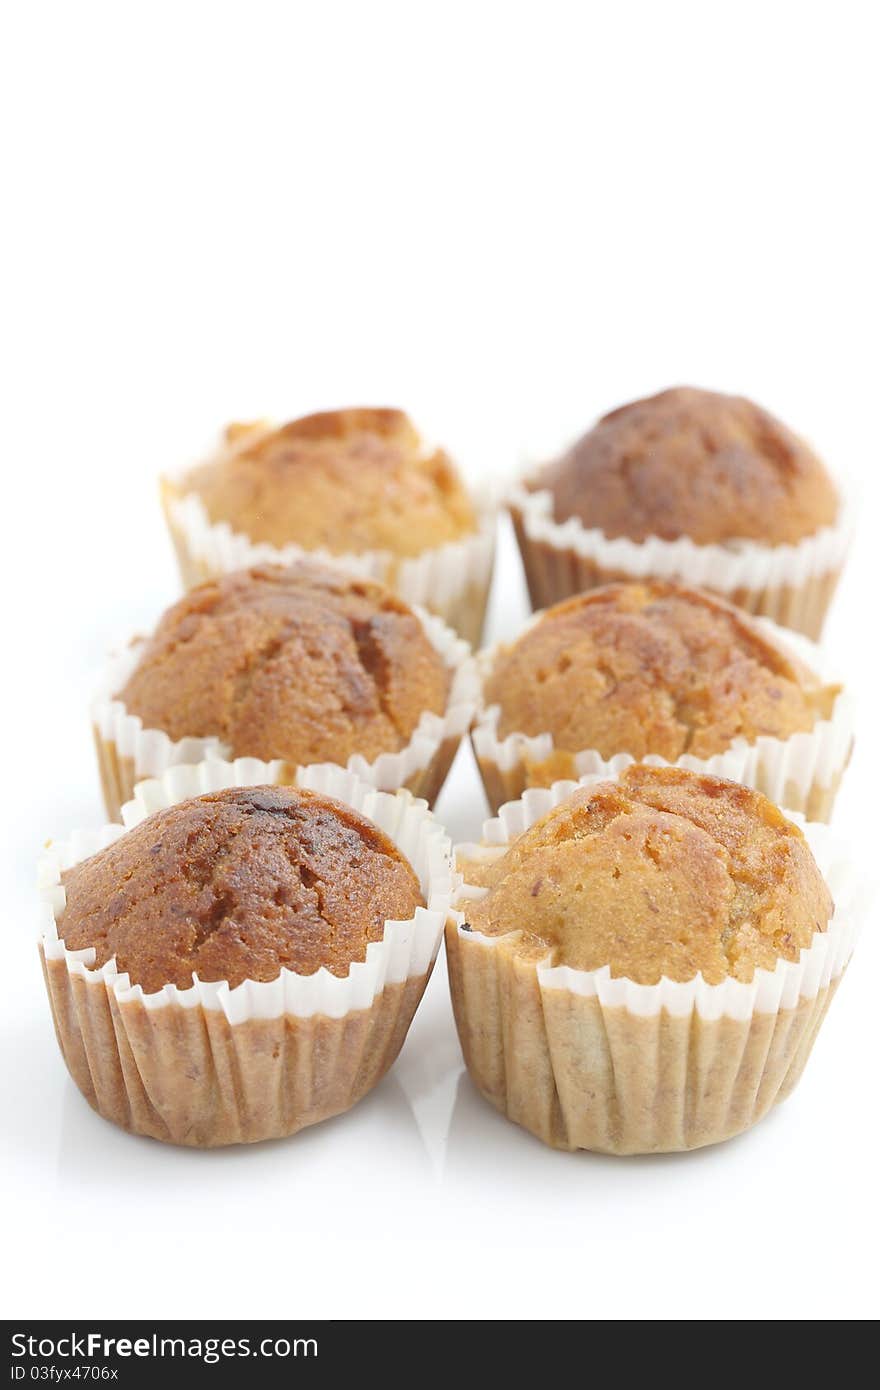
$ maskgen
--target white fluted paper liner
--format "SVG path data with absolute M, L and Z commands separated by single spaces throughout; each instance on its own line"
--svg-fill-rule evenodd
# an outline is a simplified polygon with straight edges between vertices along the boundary
M 346 762 L 347 769 L 380 790 L 393 791 L 403 787 L 432 801 L 436 798 L 461 738 L 471 726 L 480 684 L 468 643 L 434 614 L 414 608 L 428 638 L 452 674 L 446 709 L 442 716 L 425 710 L 409 742 L 399 751 L 382 753 L 370 762 L 355 753 Z M 208 759 L 229 759 L 232 750 L 216 737 L 189 737 L 174 742 L 162 730 L 150 729 L 115 696 L 124 686 L 140 659 L 145 642 L 139 638 L 111 659 L 101 679 L 91 711 L 108 813 L 114 819 L 140 779 L 159 776 L 175 765 L 196 763 Z M 270 782 L 282 782 L 288 777 L 287 764 L 280 759 L 273 761 Z
M 441 617 L 474 645 L 481 635 L 494 562 L 497 504 L 489 489 L 475 499 L 479 523 L 476 532 L 429 549 L 416 556 L 402 558 L 385 551 L 332 553 L 322 549 L 309 550 L 294 543 L 281 547 L 253 541 L 226 522 L 212 523 L 198 494 L 182 492 L 180 479 L 163 479 L 163 502 L 186 588 L 228 572 L 265 563 L 289 564 L 304 559 L 322 562 L 346 572 L 385 583 L 409 604 L 421 605 Z
M 548 490 L 530 491 L 519 485 L 509 493 L 508 503 L 516 524 L 534 607 L 545 607 L 576 592 L 612 578 L 636 580 L 650 578 L 675 580 L 714 591 L 752 612 L 765 615 L 818 639 L 836 578 L 843 565 L 852 534 L 854 520 L 851 508 L 843 504 L 837 525 L 824 528 L 796 544 L 770 546 L 746 540 L 722 544 L 697 544 L 685 536 L 672 542 L 653 536 L 640 543 L 625 537 L 609 538 L 599 528 L 586 528 L 577 516 L 558 523 L 553 516 L 553 494 Z M 546 563 L 554 553 L 560 565 Z
M 410 919 L 386 921 L 381 941 L 369 943 L 363 962 L 353 962 L 344 978 L 322 969 L 307 977 L 284 968 L 273 982 L 246 981 L 236 987 L 198 979 L 186 990 L 170 985 L 149 995 L 111 960 L 96 969 L 94 950 L 68 951 L 63 940 L 63 871 L 126 833 L 123 825 L 77 833 L 45 854 L 40 873 L 43 908 L 40 948 L 57 1038 L 72 1077 L 94 1109 L 123 1128 L 168 1142 L 205 1147 L 282 1137 L 347 1110 L 376 1085 L 397 1056 L 432 970 L 452 894 L 449 841 L 425 804 L 406 792 L 382 793 L 334 764 L 299 769 L 295 784 L 342 799 L 384 830 L 415 868 L 426 902 Z M 124 810 L 126 828 L 182 798 L 227 786 L 263 784 L 270 766 L 249 759 L 172 767 L 161 778 L 142 783 Z
M 793 1088 L 805 1063 L 832 994 L 849 961 L 870 901 L 870 887 L 852 868 L 845 850 L 829 829 L 791 817 L 801 827 L 836 905 L 827 931 L 817 933 L 795 962 L 779 960 L 774 970 L 757 969 L 750 984 L 733 979 L 709 985 L 700 974 L 686 983 L 665 978 L 652 987 L 612 976 L 608 966 L 590 972 L 538 961 L 512 962 L 500 948 L 510 935 L 488 936 L 466 928 L 467 902 L 483 897 L 487 890 L 461 881 L 446 930 L 450 978 L 458 1030 L 469 1069 L 482 1092 L 510 1117 L 554 1146 L 624 1153 L 686 1149 L 720 1141 L 752 1125 Z M 482 844 L 457 846 L 455 864 L 500 857 L 511 842 L 581 786 L 604 779 L 593 777 L 530 790 L 485 824 Z
M 812 730 L 798 732 L 786 738 L 759 736 L 752 744 L 739 737 L 725 750 L 704 760 L 685 753 L 674 762 L 676 766 L 733 780 L 762 792 L 781 807 L 804 814 L 808 819 L 829 820 L 837 788 L 849 760 L 853 744 L 855 702 L 848 690 L 840 689 L 828 718 L 817 721 Z M 482 691 L 499 653 L 509 643 L 500 643 L 478 654 L 475 661 L 480 690 L 471 738 L 492 810 L 497 810 L 502 801 L 519 798 L 529 783 L 529 767 L 546 762 L 556 750 L 552 733 L 530 736 L 516 731 L 501 739 L 498 734 L 501 706 L 485 704 Z M 810 640 L 765 618 L 754 618 L 755 625 L 765 638 L 803 663 L 826 686 L 842 684 L 821 649 Z M 636 759 L 624 750 L 606 760 L 594 748 L 573 753 L 575 776 L 615 776 Z M 663 766 L 667 761 L 655 754 L 641 759 L 649 765 Z M 529 625 L 538 621 L 543 614 L 534 614 Z

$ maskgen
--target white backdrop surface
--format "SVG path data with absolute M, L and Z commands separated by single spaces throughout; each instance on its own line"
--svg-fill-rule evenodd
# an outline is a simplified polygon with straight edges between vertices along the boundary
M 118 1132 L 93 1115 L 66 1076 L 53 1037 L 35 950 L 34 860 L 44 839 L 102 819 L 86 709 L 107 646 L 152 622 L 178 589 L 156 496 L 156 472 L 194 456 L 226 420 L 352 403 L 400 404 L 450 447 L 471 479 L 512 475 L 522 454 L 561 441 L 625 398 L 684 381 L 755 396 L 812 439 L 859 500 L 860 528 L 825 641 L 860 697 L 858 741 L 835 823 L 869 870 L 877 860 L 878 347 L 876 11 L 869 4 L 458 4 L 36 4 L 7 6 L 0 35 L 0 105 L 3 109 L 2 352 L 5 440 L 2 562 L 4 571 L 2 1080 L 3 1308 L 8 1316 L 205 1316 L 839 1318 L 877 1315 L 877 1006 L 880 954 L 876 924 L 864 935 L 798 1091 L 755 1131 L 723 1147 L 683 1157 L 620 1160 L 553 1153 L 493 1113 L 464 1076 L 441 961 L 397 1066 L 354 1112 L 281 1144 L 204 1154 L 174 1150 Z M 438 808 L 455 839 L 476 835 L 486 809 L 468 748 L 462 750 Z M 504 530 L 488 636 L 514 634 L 527 612 L 518 559 Z

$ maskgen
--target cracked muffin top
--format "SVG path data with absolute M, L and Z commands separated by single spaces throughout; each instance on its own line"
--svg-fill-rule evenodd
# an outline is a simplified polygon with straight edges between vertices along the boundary
M 382 939 L 386 919 L 407 921 L 424 902 L 413 868 L 382 831 L 343 802 L 311 792 L 287 787 L 246 787 L 200 796 L 154 813 L 111 845 L 62 874 L 66 902 L 57 929 L 68 950 L 96 949 L 96 967 L 115 956 L 117 967 L 150 994 L 169 984 L 188 989 L 195 971 L 203 981 L 270 981 L 284 968 L 306 976 L 324 967 L 337 976 L 346 976 L 352 962 L 365 960 L 367 944 Z
M 508 945 L 516 954 L 586 971 L 609 966 L 612 975 L 650 986 L 664 976 L 684 983 L 700 972 L 708 983 L 718 984 L 728 977 L 751 982 L 756 968 L 774 969 L 778 960 L 796 961 L 815 933 L 825 931 L 833 911 L 832 900 L 803 834 L 763 795 L 733 782 L 673 768 L 654 768 L 635 764 L 618 781 L 584 786 L 519 837 L 499 859 L 461 864 L 467 882 L 489 889 L 484 897 L 467 905 L 467 927 L 490 936 L 513 934 Z
M 546 465 L 529 486 L 551 490 L 555 520 L 561 522 L 577 516 L 587 528 L 600 528 L 608 538 L 626 537 L 638 543 L 654 536 L 671 541 L 685 536 L 700 545 L 748 540 L 769 545 L 794 544 L 837 521 L 840 500 L 825 467 L 812 450 L 776 418 L 746 398 L 691 388 L 674 388 L 609 412 L 560 458 Z
M 415 613 L 380 584 L 341 575 L 328 568 L 304 562 L 290 567 L 268 566 L 232 573 L 193 589 L 165 613 L 125 685 L 115 696 L 148 727 L 163 730 L 172 739 L 217 736 L 235 757 L 281 758 L 293 764 L 327 761 L 343 763 L 355 752 L 369 760 L 407 745 L 424 711 L 444 712 L 451 675 Z
M 499 735 L 552 733 L 557 754 L 596 750 L 606 759 L 625 751 L 638 759 L 653 753 L 673 762 L 685 752 L 703 759 L 727 749 L 737 736 L 752 742 L 762 734 L 785 738 L 829 715 L 839 688 L 824 686 L 802 663 L 775 645 L 743 612 L 706 592 L 660 581 L 598 587 L 546 610 L 518 641 L 498 653 L 484 687 L 485 704 L 500 704 Z
M 457 539 L 477 529 L 476 514 L 453 463 L 444 451 L 427 448 L 405 413 L 394 409 L 358 408 L 313 414 L 275 429 L 261 423 L 228 427 L 224 445 L 214 457 L 190 471 L 183 480 L 182 491 L 199 495 L 212 522 L 225 522 L 254 541 L 281 547 L 292 542 L 309 549 L 324 548 L 334 553 L 382 550 L 404 558 Z

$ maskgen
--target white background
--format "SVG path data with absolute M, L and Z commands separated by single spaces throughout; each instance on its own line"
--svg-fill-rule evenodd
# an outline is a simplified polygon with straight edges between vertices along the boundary
M 2 978 L 3 1309 L 9 1315 L 834 1318 L 877 1314 L 877 928 L 870 924 L 796 1095 L 749 1136 L 696 1155 L 629 1161 L 551 1152 L 487 1108 L 464 1077 L 440 966 L 396 1068 L 356 1111 L 287 1142 L 223 1153 L 181 1152 L 122 1134 L 93 1115 L 67 1078 L 53 1038 L 34 945 L 33 861 L 44 838 L 102 818 L 86 712 L 95 671 L 110 642 L 152 622 L 178 589 L 156 498 L 156 472 L 191 458 L 226 420 L 354 403 L 400 404 L 453 449 L 470 477 L 512 472 L 524 445 L 561 440 L 625 398 L 682 381 L 752 394 L 810 437 L 861 497 L 861 529 L 826 638 L 861 699 L 858 743 L 837 824 L 865 865 L 877 857 L 878 322 L 877 37 L 870 4 L 385 4 L 9 4 L 0 36 L 0 99 L 6 148 L 2 174 L 4 679 L 0 685 L 4 870 Z M 463 751 L 438 809 L 456 837 L 475 834 L 485 810 L 468 749 Z M 514 633 L 526 610 L 517 558 L 504 538 L 490 634 Z

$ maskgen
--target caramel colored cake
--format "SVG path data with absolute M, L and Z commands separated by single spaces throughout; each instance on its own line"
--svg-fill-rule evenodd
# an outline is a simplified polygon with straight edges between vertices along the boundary
M 617 782 L 581 788 L 516 840 L 502 857 L 489 864 L 464 864 L 465 880 L 489 888 L 485 897 L 468 905 L 467 927 L 489 936 L 517 933 L 510 948 L 520 954 L 587 971 L 609 966 L 612 976 L 654 985 L 664 976 L 684 983 L 700 972 L 708 983 L 718 984 L 728 977 L 751 982 L 756 968 L 774 969 L 778 960 L 796 961 L 815 933 L 826 931 L 834 904 L 802 833 L 765 797 L 738 784 L 682 770 L 632 765 Z
M 477 530 L 476 514 L 450 458 L 441 450 L 428 450 L 406 415 L 398 410 L 363 408 L 313 414 L 275 429 L 261 424 L 229 427 L 224 448 L 213 458 L 191 471 L 182 482 L 182 492 L 198 494 L 212 523 L 224 522 L 253 541 L 280 547 L 292 542 L 308 549 L 324 548 L 333 553 L 385 551 L 400 557 L 411 557 Z
M 271 981 L 284 969 L 310 975 L 322 967 L 344 977 L 353 961 L 364 961 L 368 943 L 382 939 L 386 919 L 409 919 L 423 902 L 415 872 L 385 834 L 353 809 L 328 797 L 291 788 L 246 787 L 198 797 L 155 813 L 103 850 L 63 874 L 66 902 L 58 930 L 70 951 L 94 947 L 98 967 L 115 955 L 117 967 L 150 994 L 169 984 L 188 989 L 195 971 L 203 981 Z
M 699 545 L 747 540 L 773 546 L 796 543 L 837 521 L 839 508 L 838 495 L 823 465 L 810 448 L 777 419 L 747 399 L 693 388 L 676 388 L 624 406 L 606 415 L 561 458 L 545 466 L 530 486 L 551 491 L 555 520 L 578 517 L 585 527 L 599 529 L 609 538 L 625 537 L 640 543 L 651 536 L 671 541 L 686 536 Z
M 499 735 L 552 733 L 556 757 L 595 749 L 605 759 L 626 751 L 637 759 L 653 753 L 673 762 L 685 753 L 704 759 L 724 750 L 738 737 L 752 742 L 763 734 L 783 738 L 812 728 L 816 720 L 828 716 L 838 690 L 821 685 L 812 672 L 772 643 L 742 611 L 702 591 L 659 581 L 596 588 L 545 611 L 514 645 L 500 651 L 484 686 L 485 705 L 500 705 Z
M 269 566 L 233 573 L 195 588 L 165 613 L 125 686 L 115 694 L 146 728 L 163 730 L 174 741 L 187 737 L 219 737 L 233 757 L 281 758 L 293 764 L 327 761 L 343 763 L 356 752 L 371 760 L 382 752 L 399 750 L 408 743 L 424 711 L 444 712 L 450 684 L 450 674 L 415 613 L 379 584 L 343 577 L 329 569 L 303 562 L 291 567 Z

